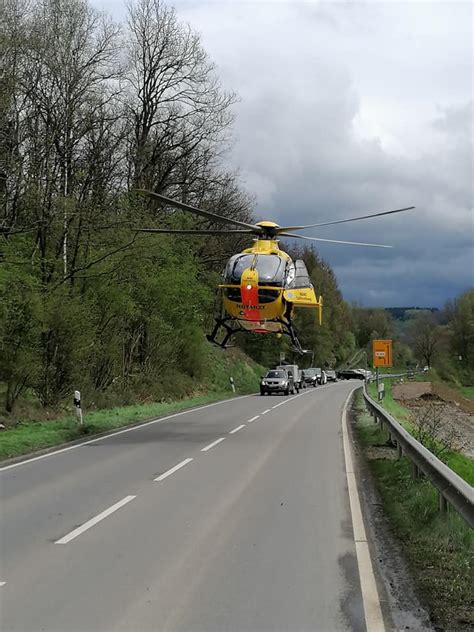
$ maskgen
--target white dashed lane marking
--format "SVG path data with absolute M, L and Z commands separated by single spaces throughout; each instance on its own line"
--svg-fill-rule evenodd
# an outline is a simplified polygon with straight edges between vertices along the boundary
M 136 496 L 127 496 L 93 518 L 71 532 L 62 538 L 56 541 L 55 544 L 66 544 L 94 526 L 98 523 L 106 518 L 126 504 L 136 498 Z
M 209 450 L 220 443 L 226 439 L 223 437 L 222 437 L 213 442 L 207 446 L 201 449 L 201 452 L 205 452 Z
M 163 480 L 172 474 L 186 465 L 194 459 L 192 458 L 187 458 L 163 474 L 154 479 L 154 481 L 158 482 Z
M 247 421 L 247 423 L 251 423 L 256 420 L 261 416 L 259 415 L 257 415 L 253 417 Z
M 278 408 L 280 406 L 288 402 L 285 401 L 287 400 L 283 401 L 273 406 L 272 409 Z
M 237 432 L 245 427 L 245 424 L 242 424 L 230 431 L 229 434 L 233 434 Z

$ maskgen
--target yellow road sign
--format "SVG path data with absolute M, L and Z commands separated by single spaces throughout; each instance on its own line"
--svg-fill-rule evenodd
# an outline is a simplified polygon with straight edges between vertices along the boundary
M 373 348 L 373 367 L 392 367 L 392 340 L 373 340 L 372 346 Z

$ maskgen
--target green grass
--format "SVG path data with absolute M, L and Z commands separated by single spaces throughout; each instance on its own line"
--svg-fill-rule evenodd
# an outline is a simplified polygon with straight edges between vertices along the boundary
M 471 629 L 474 624 L 474 532 L 453 510 L 446 515 L 439 514 L 437 492 L 426 479 L 414 479 L 411 474 L 411 463 L 405 458 L 394 460 L 381 458 L 369 460 L 369 464 L 381 496 L 384 510 L 404 551 L 421 595 L 436 622 L 445 626 L 446 630 Z M 360 393 L 357 393 L 354 408 L 357 420 L 356 433 L 360 442 L 364 447 L 382 445 L 386 443 L 386 434 L 382 432 L 365 410 Z
M 391 389 L 393 381 L 397 378 L 391 379 L 386 378 L 383 380 L 385 388 L 385 395 L 383 401 L 379 403 L 405 427 L 409 430 L 411 426 L 410 421 L 410 412 L 397 401 L 393 398 Z M 367 389 L 370 396 L 377 401 L 377 392 L 376 383 L 374 382 L 369 384 Z
M 461 386 L 459 389 L 464 396 L 470 398 L 468 399 L 474 400 L 474 386 Z

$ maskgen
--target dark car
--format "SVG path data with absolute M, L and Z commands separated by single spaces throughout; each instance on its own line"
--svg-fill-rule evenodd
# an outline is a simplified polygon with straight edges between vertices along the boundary
M 342 370 L 337 373 L 337 377 L 340 379 L 357 379 L 364 380 L 366 379 L 366 375 L 364 371 L 363 370 L 353 369 L 345 369 L 347 370 Z
M 282 392 L 287 395 L 291 393 L 295 394 L 295 386 L 292 373 L 289 373 L 284 370 L 279 369 L 277 370 L 271 370 L 261 379 L 260 386 L 260 394 L 263 395 L 275 392 L 275 393 Z
M 313 368 L 303 369 L 303 379 L 306 385 L 310 385 L 311 386 L 316 387 L 318 383 L 318 374 L 317 369 Z

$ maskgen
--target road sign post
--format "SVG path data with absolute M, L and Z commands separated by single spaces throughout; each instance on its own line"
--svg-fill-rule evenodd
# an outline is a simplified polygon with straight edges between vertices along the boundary
M 74 396 L 74 400 L 73 400 L 76 412 L 76 415 L 80 426 L 83 427 L 83 419 L 81 403 L 81 396 L 80 391 L 75 391 Z
M 375 368 L 382 367 L 392 367 L 392 340 L 372 340 L 373 358 L 373 365 Z
M 381 401 L 384 399 L 385 391 L 383 382 L 381 382 L 381 383 L 377 385 L 378 400 Z M 377 377 L 378 375 L 378 367 L 377 369 Z
M 373 361 L 373 365 L 376 370 L 376 379 L 377 395 L 379 400 L 383 399 L 384 395 L 384 391 L 380 392 L 380 386 L 379 367 L 392 367 L 392 340 L 372 340 Z

